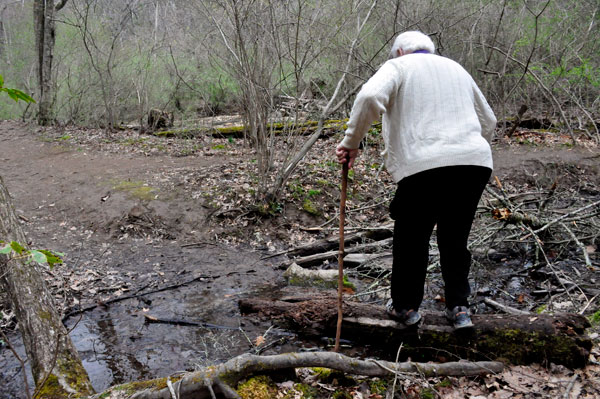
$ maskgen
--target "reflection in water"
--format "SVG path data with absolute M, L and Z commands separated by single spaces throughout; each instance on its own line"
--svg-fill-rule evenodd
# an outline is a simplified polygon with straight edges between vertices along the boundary
M 180 371 L 190 371 L 209 364 L 225 361 L 252 348 L 251 342 L 269 327 L 251 325 L 241 329 L 236 296 L 241 290 L 229 289 L 226 293 L 216 294 L 208 290 L 199 290 L 195 287 L 184 287 L 177 291 L 167 294 L 151 296 L 151 306 L 144 302 L 128 301 L 113 304 L 107 309 L 91 311 L 79 322 L 71 334 L 95 389 L 100 392 L 112 385 L 139 379 L 155 378 Z M 206 323 L 226 328 L 209 328 L 168 324 L 145 323 L 144 313 L 161 319 L 178 320 Z
M 253 342 L 270 327 L 269 323 L 241 323 L 237 302 L 241 296 L 256 293 L 259 288 L 249 286 L 248 282 L 231 279 L 229 287 L 219 286 L 220 290 L 201 288 L 197 286 L 182 287 L 177 290 L 145 297 L 145 302 L 132 300 L 115 303 L 106 308 L 86 312 L 80 321 L 74 317 L 68 320 L 67 326 L 71 330 L 71 337 L 79 353 L 95 390 L 100 392 L 115 384 L 142 379 L 156 378 L 180 371 L 190 371 L 209 364 L 221 362 L 253 349 Z M 9 389 L 0 390 L 0 398 L 24 398 L 21 376 L 17 373 L 18 363 L 6 348 L 0 352 L 0 383 L 10 385 Z M 164 324 L 146 324 L 144 314 L 149 314 L 160 319 L 182 320 L 205 323 L 227 328 L 210 328 Z M 16 340 L 17 349 L 22 352 L 23 346 Z
M 72 338 L 95 389 L 99 391 L 106 389 L 111 385 L 125 382 L 151 375 L 150 369 L 136 358 L 136 352 L 132 352 L 127 342 L 132 336 L 126 336 L 130 328 L 129 323 L 121 323 L 118 317 L 113 320 L 112 312 L 93 312 L 94 314 L 82 319 L 71 333 Z M 90 316 L 101 316 L 95 319 Z
M 149 372 L 148 368 L 137 359 L 134 353 L 127 351 L 119 351 L 114 350 L 106 354 L 106 363 L 108 367 L 112 372 L 113 379 L 113 383 L 122 383 L 130 380 L 133 375 L 133 371 L 137 372 L 138 376 L 147 376 Z M 122 340 L 129 339 L 135 339 L 133 336 L 125 337 L 120 334 L 118 334 L 113 323 L 113 320 L 108 313 L 106 318 L 99 321 L 98 324 L 100 340 L 106 344 L 106 346 L 116 349 L 120 346 Z

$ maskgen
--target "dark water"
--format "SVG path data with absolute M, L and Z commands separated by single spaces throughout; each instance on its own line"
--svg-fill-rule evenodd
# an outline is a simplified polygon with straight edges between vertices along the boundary
M 263 323 L 244 321 L 240 318 L 237 308 L 237 300 L 240 296 L 239 290 L 231 289 L 218 294 L 213 291 L 187 287 L 176 292 L 169 292 L 147 296 L 153 302 L 149 305 L 136 298 L 113 304 L 108 308 L 99 308 L 88 312 L 82 317 L 72 317 L 67 323 L 73 341 L 78 350 L 95 389 L 99 392 L 115 384 L 136 380 L 165 376 L 180 371 L 190 371 L 208 364 L 224 361 L 242 353 L 255 350 L 253 342 L 270 327 L 269 321 Z M 0 398 L 25 397 L 22 390 L 23 382 L 19 364 L 7 349 L 0 351 L 0 383 L 5 389 L 0 394 Z M 147 322 L 144 313 L 162 319 L 207 323 L 210 327 L 186 326 Z M 266 337 L 267 342 L 279 341 L 289 335 L 272 329 Z M 19 336 L 15 333 L 10 339 L 23 357 L 23 349 Z
M 282 340 L 290 336 L 273 328 L 268 320 L 263 322 L 245 320 L 239 315 L 238 300 L 251 295 L 264 295 L 277 289 L 283 282 L 280 270 L 259 261 L 260 254 L 241 251 L 222 252 L 219 248 L 208 249 L 144 248 L 145 256 L 154 256 L 149 251 L 156 251 L 155 257 L 169 258 L 164 267 L 165 276 L 171 278 L 166 282 L 160 282 L 159 287 L 188 280 L 197 275 L 208 276 L 183 286 L 110 304 L 69 318 L 66 323 L 95 389 L 100 392 L 112 385 L 134 380 L 161 377 L 180 371 L 189 371 L 210 364 L 224 361 L 242 353 L 256 351 L 253 342 L 267 331 L 266 342 L 278 350 L 282 350 Z M 6 347 L 1 347 L 0 355 L 0 398 L 25 398 L 20 364 Z M 139 270 L 141 275 L 145 266 L 136 252 L 129 249 L 115 255 L 114 264 L 122 264 L 122 270 Z M 178 320 L 208 324 L 209 327 L 148 323 L 144 315 L 167 320 Z M 10 340 L 22 357 L 26 358 L 20 338 L 16 332 L 10 336 Z M 184 268 L 187 273 L 176 277 Z M 294 343 L 290 350 L 297 348 Z

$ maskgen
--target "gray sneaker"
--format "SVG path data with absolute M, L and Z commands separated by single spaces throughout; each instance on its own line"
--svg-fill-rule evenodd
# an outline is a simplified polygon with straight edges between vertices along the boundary
M 386 312 L 390 318 L 394 319 L 403 323 L 407 326 L 411 326 L 417 324 L 421 320 L 421 316 L 418 311 L 412 309 L 408 310 L 403 309 L 401 310 L 397 310 L 394 308 L 392 298 L 387 303 L 385 307 L 386 308 Z
M 446 311 L 446 316 L 448 320 L 452 323 L 455 329 L 469 328 L 474 326 L 470 317 L 468 308 L 464 306 L 455 306 L 452 310 L 448 309 Z

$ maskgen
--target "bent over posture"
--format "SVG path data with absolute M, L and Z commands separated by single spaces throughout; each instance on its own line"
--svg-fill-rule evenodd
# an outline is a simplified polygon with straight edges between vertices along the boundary
M 493 164 L 489 141 L 496 125 L 496 117 L 469 73 L 456 62 L 434 54 L 434 45 L 429 37 L 420 32 L 411 31 L 400 34 L 396 39 L 391 50 L 392 57 L 363 86 L 355 100 L 344 139 L 337 147 L 336 154 L 340 163 L 348 162 L 351 168 L 358 153 L 359 144 L 373 121 L 382 115 L 382 133 L 385 144 L 385 165 L 398 187 L 390 207 L 390 215 L 395 221 L 393 247 L 393 264 L 391 286 L 391 298 L 386 307 L 389 315 L 409 325 L 416 324 L 421 318 L 418 310 L 423 299 L 429 251 L 429 239 L 436 224 L 448 318 L 456 328 L 472 327 L 468 311 L 470 289 L 468 277 L 472 256 L 467 248 L 468 237 L 479 199 L 491 174 Z

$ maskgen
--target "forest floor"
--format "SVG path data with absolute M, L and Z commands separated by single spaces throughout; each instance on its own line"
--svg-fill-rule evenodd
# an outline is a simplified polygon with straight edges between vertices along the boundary
M 296 350 L 328 349 L 328 342 L 306 342 L 265 322 L 241 317 L 236 303 L 241 297 L 272 292 L 286 284 L 281 268 L 290 260 L 284 255 L 266 257 L 337 233 L 337 212 L 339 204 L 339 167 L 332 157 L 341 132 L 319 140 L 288 182 L 281 201 L 270 208 L 266 217 L 253 207 L 255 190 L 262 177 L 256 174 L 256 155 L 242 140 L 210 137 L 162 138 L 125 130 L 109 134 L 100 130 L 65 127 L 45 128 L 13 121 L 0 122 L 0 174 L 12 196 L 31 246 L 65 253 L 64 262 L 45 273 L 68 327 L 97 391 L 121 382 L 167 375 L 180 370 L 189 370 L 248 352 L 268 354 Z M 494 222 L 487 209 L 494 200 L 486 194 L 471 237 L 481 245 L 473 250 L 475 262 L 472 274 L 474 313 L 496 312 L 477 298 L 490 297 L 514 307 L 535 312 L 564 311 L 584 313 L 593 322 L 589 332 L 595 343 L 588 368 L 573 370 L 550 364 L 508 367 L 504 373 L 484 378 L 403 379 L 396 388 L 404 397 L 483 398 L 576 397 L 585 398 L 600 397 L 600 291 L 596 288 L 600 279 L 600 238 L 594 221 L 580 221 L 578 228 L 592 232 L 579 237 L 581 245 L 556 245 L 545 254 L 553 267 L 540 267 L 535 245 L 480 239 Z M 495 177 L 488 186 L 513 201 L 534 191 L 548 196 L 550 211 L 577 209 L 600 199 L 600 150 L 594 142 L 583 139 L 574 147 L 567 136 L 541 131 L 522 131 L 509 140 L 504 138 L 494 144 Z M 381 166 L 381 138 L 372 134 L 350 179 L 347 228 L 351 231 L 391 224 L 386 208 L 394 192 L 394 184 Z M 0 340 L 0 398 L 23 397 L 19 364 Z M 313 381 L 316 397 L 330 397 L 337 388 L 354 398 L 380 397 L 373 384 L 356 382 L 345 386 Z M 441 308 L 439 270 L 431 271 L 423 311 Z M 203 322 L 202 328 L 146 323 L 147 317 Z M 1 328 L 10 332 L 15 318 L 0 296 Z M 299 397 L 292 382 L 279 383 L 279 397 Z M 561 291 L 555 268 L 577 288 Z M 17 333 L 8 334 L 18 351 L 23 352 Z M 363 350 L 345 348 L 348 354 L 369 355 Z M 357 281 L 358 290 L 373 283 Z M 546 286 L 549 295 L 533 294 Z M 135 294 L 144 294 L 122 301 L 116 299 Z M 385 297 L 386 280 L 379 285 Z

